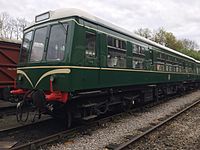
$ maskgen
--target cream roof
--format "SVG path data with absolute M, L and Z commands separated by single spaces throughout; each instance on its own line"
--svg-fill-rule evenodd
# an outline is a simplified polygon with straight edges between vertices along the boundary
M 72 8 L 68 8 L 70 9 L 60 9 L 53 11 L 49 11 L 50 15 L 50 18 L 46 20 L 39 22 L 39 23 L 48 21 L 53 20 L 75 16 L 76 16 L 87 19 L 88 20 L 95 22 L 102 25 L 120 32 L 132 37 L 139 40 L 147 43 L 153 46 L 160 47 L 158 48 L 164 49 L 166 50 L 184 57 L 197 62 L 198 63 L 200 63 L 200 61 L 195 60 L 195 59 L 184 54 L 167 47 L 164 46 L 152 41 L 142 37 L 124 29 L 117 26 L 111 23 L 101 19 L 86 12 L 78 9 Z M 38 23 L 35 23 L 30 26 L 37 24 Z

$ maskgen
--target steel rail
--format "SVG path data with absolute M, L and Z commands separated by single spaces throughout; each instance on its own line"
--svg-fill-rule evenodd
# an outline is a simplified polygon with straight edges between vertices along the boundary
M 92 122 L 86 123 L 80 126 L 72 128 L 73 129 L 67 129 L 69 130 L 59 132 L 46 137 L 23 144 L 18 146 L 14 146 L 11 150 L 35 150 L 39 148 L 39 147 L 43 145 L 48 144 L 55 141 L 68 137 L 69 138 L 76 133 L 80 133 L 80 131 L 84 131 L 84 130 L 100 124 L 103 123 L 107 122 L 113 119 L 113 118 L 121 116 L 124 113 L 128 113 L 126 112 L 121 112 L 123 113 L 118 113 L 108 117 L 102 118 L 98 120 Z
M 200 103 L 200 99 L 198 99 L 198 100 L 188 106 L 175 114 L 171 116 L 163 121 L 156 125 L 144 132 L 135 137 L 134 137 L 128 141 L 119 145 L 120 146 L 115 147 L 114 150 L 120 150 L 124 149 L 130 145 L 137 141 L 143 137 L 149 134 L 155 130 L 162 126 L 170 121 L 171 121 L 177 117 L 191 108 L 195 106 Z
M 48 117 L 43 119 L 42 119 L 33 123 L 30 123 L 23 125 L 20 124 L 20 125 L 12 127 L 1 129 L 0 130 L 0 138 L 4 137 L 4 135 L 8 135 L 13 132 L 15 132 L 19 130 L 24 130 L 22 129 L 28 128 L 33 126 L 37 126 L 37 125 L 50 120 L 53 118 Z
M 12 115 L 16 113 L 16 105 L 9 105 L 11 106 L 1 107 L 0 108 L 0 116 L 8 115 Z
M 121 112 L 107 117 L 101 118 L 92 122 L 86 122 L 86 124 L 76 127 L 73 128 L 65 131 L 61 131 L 59 132 L 46 137 L 36 140 L 20 145 L 12 147 L 11 150 L 28 150 L 26 149 L 34 150 L 39 148 L 40 146 L 51 143 L 58 140 L 68 137 L 70 138 L 70 136 L 76 133 L 80 133 L 80 131 L 84 131 L 84 130 L 92 127 L 99 124 L 107 122 L 111 120 L 111 121 L 116 117 L 120 117 L 124 114 L 132 113 L 133 112 L 138 111 L 138 108 L 134 108 L 136 109 L 131 109 L 130 111 L 126 112 Z M 157 103 L 157 105 L 162 104 L 162 101 L 161 103 Z
M 70 130 L 63 131 L 49 136 L 36 140 L 32 141 L 28 143 L 23 144 L 18 146 L 16 146 L 10 149 L 13 150 L 35 150 L 39 148 L 37 147 L 39 147 L 46 144 L 53 142 L 66 137 L 67 136 L 69 136 L 73 134 L 78 130 L 82 128 L 81 127 L 77 127 L 79 128 L 75 128 Z

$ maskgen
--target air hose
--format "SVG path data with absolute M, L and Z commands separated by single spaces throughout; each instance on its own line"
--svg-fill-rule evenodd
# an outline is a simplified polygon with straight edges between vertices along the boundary
M 18 103 L 17 105 L 16 112 L 16 116 L 17 122 L 21 122 L 23 123 L 27 121 L 29 117 L 29 113 L 30 111 L 31 110 L 27 109 L 28 103 L 26 99 L 28 95 L 32 92 L 34 91 L 32 90 L 28 91 L 23 97 L 23 100 Z

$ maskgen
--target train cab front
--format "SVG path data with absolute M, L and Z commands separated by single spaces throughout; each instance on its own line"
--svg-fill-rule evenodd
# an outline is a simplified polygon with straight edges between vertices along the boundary
M 48 12 L 41 15 L 36 16 L 34 24 L 27 28 L 24 32 L 23 42 L 20 53 L 20 61 L 17 70 L 17 77 L 16 81 L 17 85 L 17 89 L 11 91 L 12 94 L 17 95 L 23 95 L 23 100 L 18 105 L 19 107 L 26 104 L 34 107 L 40 111 L 53 115 L 57 115 L 56 112 L 61 113 L 63 108 L 65 107 L 69 99 L 69 95 L 68 91 L 70 79 L 69 78 L 71 71 L 67 65 L 69 60 L 70 46 L 71 48 L 70 40 L 69 36 L 72 31 L 70 27 L 72 23 L 68 20 L 64 19 L 59 20 L 52 19 L 53 12 Z M 60 114 L 57 116 L 61 116 Z

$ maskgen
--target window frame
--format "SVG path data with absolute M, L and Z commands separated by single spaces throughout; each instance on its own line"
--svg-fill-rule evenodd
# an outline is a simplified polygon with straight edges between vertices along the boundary
M 133 55 L 134 56 L 138 55 L 138 57 L 144 57 L 145 55 L 146 47 L 145 46 L 141 46 L 140 44 L 135 43 L 131 43 L 132 50 L 131 51 L 131 52 Z
M 96 59 L 97 57 L 97 33 L 90 31 L 85 31 L 85 50 L 84 54 L 87 59 Z M 94 39 L 95 43 L 94 49 L 95 47 L 94 54 L 95 52 L 94 56 L 90 57 L 92 56 L 88 56 L 88 54 L 86 54 L 88 44 L 87 41 L 87 34 L 89 34 L 95 36 L 95 41 Z
M 54 59 L 51 60 L 47 59 L 48 50 L 50 41 L 50 38 L 52 27 L 60 24 L 62 26 L 60 23 L 56 23 L 48 25 L 48 29 L 47 33 L 48 31 L 47 36 L 46 47 L 45 52 L 44 50 L 45 55 L 43 59 L 44 61 L 49 62 L 60 62 L 64 61 L 66 55 L 67 41 L 69 30 L 69 23 L 67 22 L 62 22 L 62 24 L 66 24 L 67 26 L 67 32 L 65 38 L 65 47 L 63 59 L 59 60 L 52 60 Z
M 130 68 L 137 70 L 144 70 L 145 68 L 145 64 L 144 66 L 145 60 L 146 59 L 139 57 L 132 57 L 132 67 Z M 139 64 L 140 67 L 136 67 L 136 65 L 135 63 L 135 67 L 133 67 L 133 63 L 134 61 L 137 62 L 135 61 L 139 62 L 140 66 Z
M 49 25 L 47 25 L 37 28 L 34 29 L 34 32 L 31 45 L 31 49 L 28 60 L 29 63 L 42 63 L 40 62 L 44 61 L 44 55 L 46 55 L 46 50 L 48 42 L 47 37 L 48 39 L 49 31 Z M 33 45 L 35 37 L 36 30 L 43 28 L 45 28 L 46 26 L 47 29 L 45 37 L 45 41 L 44 46 L 43 55 L 40 61 L 31 61 L 31 56 L 33 48 Z
M 121 39 L 110 35 L 107 35 L 107 39 L 106 37 L 107 41 L 106 40 L 107 44 L 107 64 L 106 62 L 107 67 L 114 68 L 127 68 L 127 41 Z M 111 52 L 114 53 L 120 56 L 118 59 L 118 56 L 113 57 L 113 58 L 113 62 L 115 58 L 116 59 L 116 63 L 119 61 L 117 60 L 121 60 L 124 59 L 124 63 L 123 61 L 124 65 L 123 66 L 113 65 L 113 66 L 109 64 L 109 60 L 112 57 L 109 57 L 109 51 L 113 51 Z M 109 45 L 109 43 L 108 39 L 109 39 L 113 40 L 111 41 L 112 45 Z M 117 45 L 115 41 L 118 41 L 118 47 Z M 124 49 L 123 47 L 124 45 Z M 111 59 L 110 62 L 111 61 L 112 61 Z
M 23 38 L 22 44 L 20 49 L 19 60 L 19 64 L 25 64 L 29 62 L 29 60 L 30 54 L 29 54 L 32 50 L 32 45 L 33 41 L 34 33 L 35 30 L 31 30 L 26 32 L 25 31 Z M 31 32 L 32 32 L 31 41 L 30 39 L 29 49 L 28 47 L 27 52 L 28 52 L 26 60 L 22 62 L 21 59 L 23 46 L 25 38 L 25 35 Z

